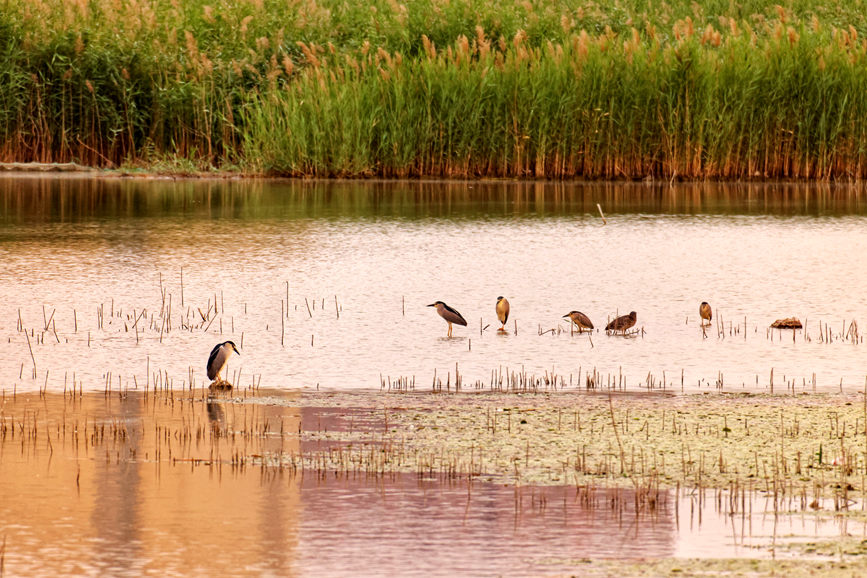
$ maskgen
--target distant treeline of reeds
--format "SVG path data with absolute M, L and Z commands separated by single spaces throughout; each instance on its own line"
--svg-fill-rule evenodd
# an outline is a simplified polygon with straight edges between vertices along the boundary
M 154 165 L 165 162 L 297 176 L 608 178 L 765 178 L 860 179 L 867 175 L 867 42 L 854 26 L 823 23 L 815 14 L 802 19 L 777 6 L 768 16 L 696 18 L 686 15 L 669 23 L 644 19 L 641 25 L 566 11 L 507 8 L 497 21 L 495 4 L 484 3 L 474 22 L 465 12 L 443 13 L 450 3 L 432 2 L 426 17 L 420 4 L 373 3 L 355 11 L 297 1 L 282 5 L 259 0 L 226 4 L 118 2 L 4 4 L 0 2 L 0 160 L 55 162 L 75 161 L 95 166 Z

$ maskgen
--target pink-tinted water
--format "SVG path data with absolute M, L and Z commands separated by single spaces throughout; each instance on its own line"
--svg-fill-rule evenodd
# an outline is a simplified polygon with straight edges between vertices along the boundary
M 383 380 L 415 379 L 417 388 L 430 388 L 436 379 L 454 381 L 456 365 L 465 385 L 490 384 L 493 373 L 557 374 L 567 384 L 596 369 L 602 384 L 638 389 L 650 386 L 689 391 L 708 388 L 768 390 L 773 380 L 776 391 L 863 387 L 867 295 L 860 289 L 867 281 L 867 206 L 860 188 L 820 185 L 413 183 L 125 180 L 42 177 L 0 177 L 0 340 L 4 344 L 0 369 L 0 389 L 61 391 L 75 386 L 97 391 L 170 384 L 175 388 L 206 384 L 205 363 L 214 344 L 233 339 L 243 354 L 232 358 L 223 376 L 239 384 L 278 388 L 379 388 Z M 469 323 L 446 339 L 446 323 L 426 304 L 442 299 L 461 312 Z M 611 317 L 636 310 L 638 336 L 614 337 L 599 331 Z M 598 331 L 574 336 L 562 316 L 573 309 L 589 314 Z M 512 302 L 507 334 L 498 334 L 494 304 L 500 294 Z M 794 315 L 807 324 L 804 331 L 768 331 L 773 320 Z M 698 305 L 708 300 L 716 311 L 711 329 L 699 329 Z
M 364 475 L 349 467 L 341 471 L 298 470 L 260 457 L 321 450 L 314 442 L 304 448 L 300 432 L 381 429 L 368 411 L 307 406 L 302 396 L 275 396 L 254 400 L 131 394 L 125 397 L 86 393 L 80 397 L 35 394 L 3 399 L 0 427 L 0 560 L 10 576 L 99 575 L 173 575 L 414 576 L 579 574 L 591 560 L 681 558 L 784 557 L 789 542 L 867 535 L 865 524 L 828 509 L 816 513 L 794 498 L 777 505 L 757 491 L 738 494 L 733 501 L 728 491 L 653 491 L 653 500 L 637 501 L 633 490 L 567 486 L 546 487 L 505 485 L 486 481 L 413 474 Z

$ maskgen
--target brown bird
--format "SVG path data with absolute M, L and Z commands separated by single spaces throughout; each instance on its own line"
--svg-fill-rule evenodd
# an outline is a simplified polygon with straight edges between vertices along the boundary
M 710 305 L 706 302 L 702 302 L 700 305 L 699 312 L 702 326 L 707 325 L 709 326 L 712 319 L 712 310 Z
M 496 311 L 498 320 L 501 322 L 501 328 L 499 328 L 499 332 L 505 332 L 505 325 L 508 319 L 510 311 L 510 305 L 507 299 L 502 296 L 498 296 L 496 304 Z
M 437 301 L 427 306 L 430 307 L 435 307 L 437 312 L 448 324 L 448 331 L 447 336 L 452 338 L 452 325 L 455 324 L 463 326 L 467 325 L 466 321 L 458 311 L 441 301 Z
M 573 310 L 562 317 L 564 318 L 568 318 L 578 327 L 579 333 L 586 329 L 591 331 L 594 327 L 590 319 L 584 314 L 582 312 Z
M 627 315 L 621 316 L 616 318 L 606 325 L 605 331 L 623 332 L 625 334 L 627 330 L 631 328 L 635 325 L 637 318 L 637 313 L 634 310 Z

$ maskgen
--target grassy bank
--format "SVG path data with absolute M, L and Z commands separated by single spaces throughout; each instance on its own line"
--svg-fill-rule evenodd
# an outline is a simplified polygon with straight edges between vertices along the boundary
M 751 1 L 738 6 L 713 2 L 655 6 L 639 0 L 619 2 L 605 9 L 589 2 L 484 3 L 432 1 L 348 3 L 289 1 L 151 3 L 98 0 L 82 3 L 47 0 L 21 4 L 5 0 L 0 11 L 0 161 L 80 162 L 98 166 L 170 164 L 305 176 L 473 176 L 555 178 L 862 178 L 865 174 L 867 99 L 862 88 L 867 84 L 867 19 L 862 0 L 843 9 L 835 3 L 792 2 L 783 7 Z

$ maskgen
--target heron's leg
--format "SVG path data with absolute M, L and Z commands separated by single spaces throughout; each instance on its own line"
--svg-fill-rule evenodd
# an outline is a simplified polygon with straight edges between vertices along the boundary
M 447 337 L 451 337 L 452 335 L 452 323 L 450 322 L 448 322 L 448 330 Z

